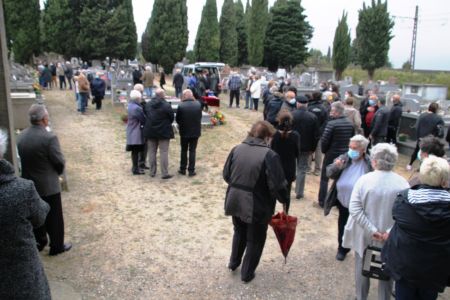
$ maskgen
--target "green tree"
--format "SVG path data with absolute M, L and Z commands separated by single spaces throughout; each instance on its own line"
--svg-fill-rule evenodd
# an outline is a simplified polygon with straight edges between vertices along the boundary
M 190 63 L 194 63 L 195 61 L 195 54 L 193 50 L 188 50 L 190 51 L 187 51 L 185 56 L 186 58 L 189 62 Z
M 188 43 L 187 12 L 186 0 L 156 0 L 154 3 L 151 17 L 147 24 L 146 33 L 146 37 L 142 39 L 143 49 L 143 55 L 146 60 L 162 66 L 166 72 L 171 72 L 174 66 L 177 62 L 182 60 L 186 52 L 186 48 Z
M 150 55 L 150 44 L 147 28 L 143 33 L 141 37 L 141 52 L 143 57 L 146 61 L 150 62 L 152 61 Z
M 14 56 L 15 61 L 23 64 L 31 62 L 33 55 L 38 55 L 40 52 L 40 9 L 39 0 L 3 0 L 3 6 L 5 17 L 5 25 L 8 49 Z
M 107 29 L 108 55 L 106 56 L 122 59 L 133 59 L 136 57 L 137 47 L 137 39 L 136 26 L 134 21 L 132 4 L 131 0 L 123 0 L 115 3 L 115 7 L 114 8 L 110 2 L 109 12 L 110 16 L 105 25 Z
M 306 46 L 309 42 L 312 36 L 312 28 L 305 19 L 304 10 L 300 5 L 298 0 L 278 0 L 270 10 L 270 20 L 267 29 L 264 46 L 265 46 L 265 59 L 269 69 L 274 70 L 279 66 L 289 69 L 304 62 L 308 56 L 308 51 Z
M 220 60 L 225 63 L 231 66 L 237 66 L 238 50 L 238 42 L 236 20 L 235 5 L 233 0 L 225 0 L 222 7 L 221 15 L 219 24 L 220 32 Z
M 269 17 L 268 6 L 268 0 L 252 0 L 252 5 L 251 5 L 249 22 L 248 27 L 248 49 L 249 63 L 255 66 L 259 66 L 262 64 L 264 56 L 264 40 L 266 32 L 267 25 Z
M 341 81 L 342 74 L 349 64 L 350 62 L 351 43 L 351 39 L 349 29 L 347 23 L 347 14 L 343 11 L 342 17 L 339 21 L 336 29 L 333 44 L 333 54 L 332 58 L 333 62 L 333 68 L 335 71 L 336 79 Z
M 374 73 L 376 69 L 386 65 L 388 58 L 389 45 L 390 41 L 393 37 L 392 30 L 394 23 L 387 10 L 387 1 L 383 3 L 379 0 L 372 0 L 372 5 L 367 7 L 364 2 L 362 10 L 359 10 L 358 24 L 356 30 L 356 43 L 358 62 L 364 70 L 366 70 L 370 79 L 373 79 Z
M 402 70 L 407 71 L 411 71 L 412 66 L 410 60 L 405 61 L 402 65 Z
M 197 32 L 194 50 L 197 61 L 218 61 L 219 59 L 220 38 L 219 37 L 219 24 L 217 20 L 217 7 L 216 0 L 207 0 L 203 8 L 201 20 Z
M 52 51 L 64 55 L 65 58 L 70 58 L 74 52 L 72 48 L 73 44 L 69 41 L 68 36 L 77 36 L 71 21 L 72 13 L 68 0 L 47 0 L 44 5 L 44 9 L 42 17 L 42 49 L 45 51 Z
M 236 21 L 237 41 L 238 52 L 237 65 L 240 66 L 248 63 L 248 45 L 247 41 L 248 39 L 246 27 L 246 20 L 243 5 L 241 0 L 239 0 L 235 3 Z

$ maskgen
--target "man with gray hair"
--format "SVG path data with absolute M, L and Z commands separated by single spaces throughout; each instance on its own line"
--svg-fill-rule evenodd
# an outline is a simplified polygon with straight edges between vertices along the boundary
M 45 225 L 39 228 L 34 231 L 38 248 L 41 251 L 48 244 L 47 233 L 50 238 L 50 250 L 49 254 L 53 256 L 70 250 L 72 246 L 70 243 L 64 244 L 64 224 L 61 200 L 61 188 L 59 180 L 59 176 L 63 173 L 65 165 L 65 160 L 60 148 L 59 142 L 57 136 L 46 129 L 49 123 L 49 115 L 44 105 L 34 104 L 29 108 L 29 115 L 31 126 L 20 133 L 17 146 L 21 161 L 22 169 L 22 177 L 33 181 L 39 194 L 44 201 L 48 203 L 50 207 L 50 211 L 46 218 Z
M 354 134 L 355 130 L 353 125 L 344 115 L 345 106 L 340 102 L 335 102 L 331 104 L 330 116 L 330 120 L 327 124 L 321 138 L 321 149 L 324 154 L 324 158 L 322 168 L 318 201 L 320 207 L 324 207 L 324 201 L 328 191 L 328 178 L 326 174 L 326 167 L 333 162 L 335 158 L 344 153 L 347 152 L 350 139 Z
M 172 125 L 174 118 L 174 113 L 170 104 L 165 99 L 165 91 L 159 87 L 156 91 L 156 96 L 149 102 L 145 106 L 146 121 L 144 127 L 144 137 L 147 138 L 149 158 L 150 176 L 155 178 L 157 169 L 157 164 L 156 160 L 158 147 L 160 150 L 160 164 L 162 176 L 162 179 L 169 179 L 174 176 L 169 174 L 168 165 L 168 156 L 170 139 L 174 138 L 174 133 Z
M 180 168 L 177 172 L 182 175 L 186 175 L 186 167 L 190 176 L 196 176 L 195 168 L 196 156 L 196 151 L 198 140 L 201 134 L 201 127 L 202 111 L 201 104 L 195 100 L 192 91 L 188 89 L 183 91 L 182 103 L 179 104 L 176 115 L 176 122 L 178 123 L 179 127 L 181 149 Z M 188 159 L 188 149 L 189 151 L 189 162 Z

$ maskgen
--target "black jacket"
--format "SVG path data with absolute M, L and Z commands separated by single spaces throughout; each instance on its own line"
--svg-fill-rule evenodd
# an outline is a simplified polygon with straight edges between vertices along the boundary
M 295 131 L 289 132 L 286 138 L 282 138 L 281 134 L 278 130 L 273 137 L 271 147 L 280 157 L 282 165 L 286 180 L 290 182 L 294 181 L 296 177 L 296 160 L 299 156 L 301 151 L 301 145 L 300 138 L 299 134 Z
M 292 113 L 293 117 L 293 128 L 300 136 L 301 152 L 312 152 L 316 150 L 317 144 L 320 138 L 320 128 L 318 120 L 315 114 L 309 111 L 305 108 L 301 107 Z
M 164 99 L 155 97 L 151 101 L 147 103 L 145 107 L 146 121 L 144 127 L 144 137 L 148 139 L 167 139 L 174 138 L 174 134 L 172 124 L 174 120 L 174 114 L 171 105 Z
M 201 128 L 202 110 L 200 102 L 193 99 L 188 99 L 181 102 L 178 107 L 176 115 L 176 122 L 178 123 L 180 136 L 184 138 L 196 138 L 200 137 L 201 133 Z
M 400 101 L 399 103 L 394 104 L 391 108 L 388 125 L 389 127 L 398 128 L 400 120 L 402 115 L 403 109 L 403 105 Z
M 423 185 L 419 185 L 399 193 L 393 206 L 392 213 L 395 223 L 382 250 L 382 258 L 385 263 L 385 268 L 394 280 L 403 280 L 417 287 L 442 292 L 447 284 L 450 277 L 450 194 L 442 189 Z
M 346 152 L 347 152 L 350 138 L 354 135 L 355 130 L 353 125 L 344 115 L 335 119 L 331 119 L 327 124 L 323 133 L 321 140 L 321 150 L 324 154 L 335 157 Z
M 182 74 L 180 73 L 178 73 L 174 75 L 173 80 L 173 84 L 175 87 L 179 87 L 181 88 L 183 86 L 184 82 L 184 78 Z
M 283 103 L 283 99 L 279 97 L 275 96 L 273 96 L 271 100 L 267 103 L 266 108 L 265 106 L 266 119 L 268 122 L 275 126 L 277 125 L 277 123 L 276 119 L 279 112 Z
M 251 224 L 267 224 L 270 220 L 275 208 L 276 199 L 282 203 L 286 203 L 288 198 L 285 178 L 279 155 L 269 148 L 262 139 L 247 137 L 242 143 L 231 150 L 223 169 L 223 178 L 228 184 L 225 202 L 225 214 L 231 216 L 239 217 L 243 222 Z
M 103 99 L 105 95 L 105 90 L 106 86 L 104 81 L 103 80 L 99 78 L 94 78 L 91 84 L 91 93 L 93 97 L 99 98 Z
M 444 123 L 443 119 L 435 113 L 427 112 L 421 114 L 416 122 L 416 126 L 417 138 L 421 138 L 431 134 L 432 135 L 440 138 L 444 138 L 444 130 L 443 132 Z
M 135 69 L 132 74 L 133 80 L 133 84 L 136 84 L 141 83 L 142 85 L 142 79 L 141 81 L 142 73 L 139 69 Z
M 308 103 L 308 110 L 316 116 L 319 123 L 320 131 L 320 135 L 324 131 L 328 118 L 328 114 L 329 114 L 327 109 L 322 103 L 322 101 L 312 101 Z
M 386 106 L 381 106 L 376 112 L 373 119 L 372 124 L 371 135 L 374 137 L 385 137 L 387 136 L 388 126 L 390 111 Z

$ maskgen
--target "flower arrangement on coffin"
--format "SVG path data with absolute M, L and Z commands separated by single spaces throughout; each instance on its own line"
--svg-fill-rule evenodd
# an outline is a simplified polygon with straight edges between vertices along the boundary
M 221 125 L 225 124 L 225 117 L 223 113 L 219 111 L 214 111 L 210 113 L 211 118 L 210 118 L 212 125 Z

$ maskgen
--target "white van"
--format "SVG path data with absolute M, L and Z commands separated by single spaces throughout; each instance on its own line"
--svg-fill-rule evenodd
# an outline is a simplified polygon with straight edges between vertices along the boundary
M 181 72 L 184 78 L 184 84 L 183 88 L 186 88 L 189 78 L 189 73 L 200 75 L 203 70 L 206 69 L 208 70 L 210 75 L 214 74 L 218 76 L 219 80 L 218 82 L 221 82 L 221 78 L 220 74 L 223 69 L 225 65 L 224 63 L 210 62 L 197 62 L 197 63 L 185 65 L 182 69 Z

